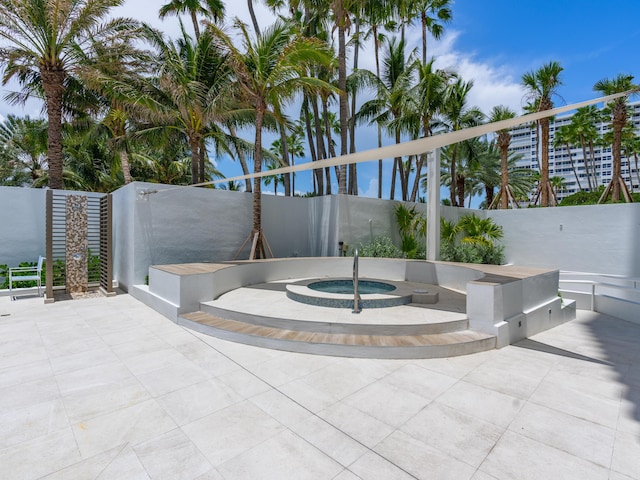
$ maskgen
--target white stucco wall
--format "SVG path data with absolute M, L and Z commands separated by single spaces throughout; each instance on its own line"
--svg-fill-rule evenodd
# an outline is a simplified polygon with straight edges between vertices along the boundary
M 24 261 L 36 262 L 40 255 L 45 255 L 46 233 L 45 227 L 46 191 L 42 189 L 37 189 L 13 187 L 0 187 L 0 263 L 13 267 Z
M 571 271 L 611 274 L 632 277 L 640 277 L 640 204 L 614 204 L 612 205 L 600 205 L 489 211 L 485 213 L 503 227 L 505 235 L 503 240 L 507 262 L 525 266 L 533 266 Z
M 114 276 L 124 287 L 143 282 L 149 265 L 188 262 L 215 262 L 231 260 L 250 233 L 252 217 L 252 198 L 250 194 L 200 188 L 167 186 L 137 182 L 114 192 Z M 613 205 L 527 209 L 485 212 L 441 206 L 442 216 L 453 219 L 470 212 L 493 218 L 505 231 L 504 243 L 507 262 L 520 265 L 634 277 L 640 277 L 640 204 L 618 204 Z M 371 241 L 372 236 L 387 235 L 398 241 L 393 211 L 395 201 L 343 196 L 305 198 L 287 198 L 264 195 L 263 200 L 263 227 L 275 257 L 336 256 L 340 239 L 352 246 Z M 24 260 L 35 259 L 45 251 L 45 190 L 0 186 L 0 262 L 13 266 Z M 247 244 L 239 259 L 246 259 L 251 245 Z M 159 191 L 142 197 L 139 192 L 146 189 Z M 424 204 L 416 204 L 420 210 L 425 210 Z

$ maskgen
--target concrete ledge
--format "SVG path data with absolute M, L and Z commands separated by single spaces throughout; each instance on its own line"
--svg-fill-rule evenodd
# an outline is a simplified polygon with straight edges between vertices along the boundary
M 439 292 L 430 292 L 426 290 L 414 290 L 412 296 L 412 303 L 421 304 L 434 304 L 438 303 L 439 299 Z

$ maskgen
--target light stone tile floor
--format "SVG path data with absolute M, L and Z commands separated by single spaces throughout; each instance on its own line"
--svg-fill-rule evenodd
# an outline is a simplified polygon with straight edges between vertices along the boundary
M 0 479 L 11 479 L 278 479 L 392 480 L 399 479 L 506 480 L 531 479 L 640 479 L 640 326 L 591 312 L 578 311 L 578 319 L 508 348 L 462 357 L 427 360 L 367 360 L 304 355 L 235 344 L 185 330 L 123 293 L 115 297 L 63 301 L 45 306 L 40 298 L 0 299 Z

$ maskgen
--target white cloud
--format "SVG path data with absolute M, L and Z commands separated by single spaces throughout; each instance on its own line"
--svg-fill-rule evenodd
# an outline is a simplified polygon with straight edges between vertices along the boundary
M 521 110 L 524 91 L 518 79 L 514 79 L 513 75 L 509 70 L 508 66 L 496 66 L 489 62 L 475 59 L 473 53 L 461 52 L 455 49 L 455 42 L 459 35 L 457 31 L 449 31 L 441 41 L 434 46 L 434 53 L 437 57 L 436 64 L 439 68 L 451 69 L 459 73 L 462 79 L 466 81 L 473 81 L 474 85 L 469 94 L 469 104 L 477 106 L 487 115 L 495 105 L 504 105 L 509 107 L 519 114 Z
M 377 198 L 378 194 L 378 181 L 375 177 L 369 180 L 369 181 L 367 189 L 364 192 L 359 186 L 359 195 L 363 197 Z

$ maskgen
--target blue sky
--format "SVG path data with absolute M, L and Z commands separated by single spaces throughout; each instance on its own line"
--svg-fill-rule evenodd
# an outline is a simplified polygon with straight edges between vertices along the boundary
M 539 0 L 533 3 L 508 0 L 455 0 L 453 4 L 453 21 L 447 26 L 444 36 L 439 41 L 429 40 L 429 54 L 437 57 L 438 66 L 456 69 L 465 80 L 474 80 L 474 87 L 470 94 L 470 104 L 479 106 L 486 113 L 495 105 L 504 104 L 519 112 L 524 102 L 520 80 L 523 73 L 536 69 L 550 60 L 558 61 L 564 68 L 562 79 L 564 84 L 559 90 L 560 97 L 554 100 L 558 106 L 596 97 L 593 86 L 596 81 L 622 73 L 634 74 L 636 83 L 640 83 L 638 44 L 640 44 L 640 0 L 614 0 L 607 3 L 593 0 Z M 159 21 L 157 11 L 165 1 L 156 1 L 157 8 L 149 8 L 149 2 L 127 0 L 114 14 L 133 17 L 156 25 L 172 36 L 177 36 L 179 28 L 175 17 Z M 376 196 L 377 162 L 359 165 L 359 188 L 362 195 Z M 359 127 L 357 146 L 359 150 L 374 148 L 376 144 L 375 127 Z M 40 105 L 33 103 L 21 108 L 10 106 L 0 99 L 0 117 L 10 113 L 40 115 Z M 237 16 L 249 22 L 246 1 L 226 0 L 228 19 Z M 221 158 L 217 167 L 228 177 L 240 174 L 238 164 Z M 260 23 L 267 26 L 273 18 L 259 0 L 254 0 Z M 373 46 L 369 46 L 361 54 L 361 66 L 374 70 Z M 309 173 L 299 173 L 297 179 L 297 190 L 304 191 L 312 190 Z M 408 32 L 408 40 L 418 47 L 420 40 L 419 27 Z M 391 164 L 386 161 L 383 195 L 387 197 Z M 12 86 L 2 87 L 2 98 Z M 291 116 L 297 116 L 297 111 L 292 107 Z M 185 24 L 190 27 L 189 19 L 185 18 Z

